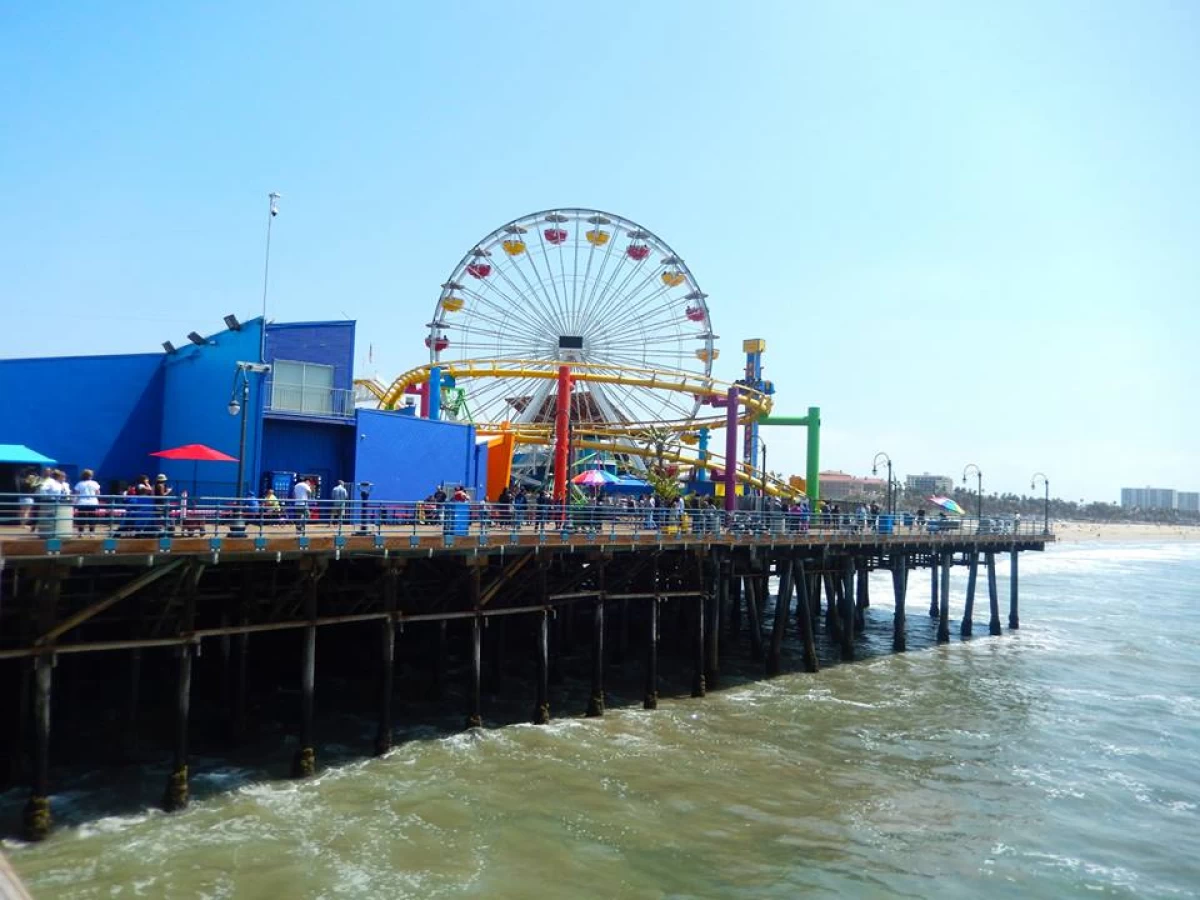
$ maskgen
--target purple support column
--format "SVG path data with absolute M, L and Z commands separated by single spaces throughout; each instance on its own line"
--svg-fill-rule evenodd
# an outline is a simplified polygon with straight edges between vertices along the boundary
M 725 499 L 725 510 L 731 512 L 736 509 L 736 483 L 738 440 L 739 401 L 739 387 L 733 386 L 728 390 L 727 405 L 726 444 L 724 481 Z

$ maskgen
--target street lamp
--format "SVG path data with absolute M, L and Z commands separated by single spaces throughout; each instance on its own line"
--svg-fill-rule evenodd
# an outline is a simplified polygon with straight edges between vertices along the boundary
M 268 194 L 269 202 L 269 214 L 267 222 L 262 307 L 262 318 L 260 332 L 260 361 L 265 363 L 265 337 L 267 322 L 267 301 L 269 278 L 269 270 L 271 239 L 271 226 L 274 219 L 278 214 L 278 202 L 281 198 L 280 193 L 272 191 Z
M 240 433 L 237 474 L 235 516 L 230 531 L 240 534 L 245 534 L 245 525 L 242 510 L 242 502 L 244 495 L 245 456 L 247 432 L 247 413 L 249 405 L 249 374 L 265 375 L 271 371 L 271 366 L 263 363 L 238 361 L 236 365 L 233 384 L 227 409 L 230 415 L 236 417 L 240 415 Z
M 887 470 L 887 485 L 885 499 L 889 515 L 894 515 L 893 492 L 892 486 L 893 478 L 893 465 L 889 455 L 885 452 L 881 451 L 874 456 L 872 468 L 872 475 L 878 475 L 878 465 L 881 457 L 886 460 Z
M 1036 482 L 1038 478 L 1041 478 L 1044 484 L 1045 491 L 1044 504 L 1044 535 L 1049 533 L 1048 521 L 1049 513 L 1049 482 L 1047 477 L 1041 472 L 1036 472 L 1031 479 L 1031 490 L 1036 489 Z
M 760 480 L 761 488 L 760 492 L 762 504 L 762 507 L 765 511 L 767 504 L 767 454 L 768 454 L 766 442 L 760 439 L 759 442 L 761 450 L 761 463 Z
M 965 486 L 967 482 L 967 477 L 970 470 L 973 469 L 977 478 L 977 519 L 982 519 L 982 472 L 976 464 L 972 463 L 966 466 L 963 471 L 962 482 Z

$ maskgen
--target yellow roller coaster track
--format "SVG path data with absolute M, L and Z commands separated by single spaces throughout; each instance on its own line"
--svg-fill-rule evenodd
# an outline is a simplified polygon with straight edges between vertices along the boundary
M 574 448 L 601 450 L 700 468 L 724 468 L 723 458 L 708 451 L 705 460 L 668 451 L 659 453 L 655 447 L 596 440 L 620 437 L 646 440 L 652 433 L 694 434 L 703 428 L 712 430 L 726 427 L 727 417 L 723 413 L 673 421 L 594 422 L 579 426 L 587 435 L 571 441 Z M 637 387 L 688 394 L 706 399 L 723 400 L 732 385 L 691 373 L 645 368 L 569 363 L 574 381 Z M 560 362 L 511 359 L 446 362 L 438 365 L 442 373 L 456 378 L 556 379 Z M 386 388 L 373 380 L 357 380 L 355 384 L 367 390 L 378 400 L 380 409 L 392 409 L 410 387 L 428 383 L 432 366 L 425 364 L 403 373 Z M 553 437 L 553 423 L 473 422 L 479 434 L 513 434 L 518 444 L 549 445 Z M 795 496 L 799 492 L 784 480 L 742 465 L 736 475 L 738 481 L 776 496 Z M 739 384 L 739 423 L 746 424 L 770 413 L 772 404 L 770 396 Z

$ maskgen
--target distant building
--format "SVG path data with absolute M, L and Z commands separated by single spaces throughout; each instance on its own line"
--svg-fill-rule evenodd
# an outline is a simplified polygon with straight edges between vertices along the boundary
M 822 499 L 834 501 L 855 497 L 855 498 L 882 497 L 886 489 L 886 479 L 870 478 L 862 478 L 835 470 L 820 473 L 820 490 Z
M 1121 507 L 1126 508 L 1136 508 L 1144 510 L 1173 510 L 1179 508 L 1177 492 L 1173 489 L 1147 487 L 1143 488 L 1121 488 Z M 1187 494 L 1188 497 L 1197 497 L 1197 494 Z
M 1176 499 L 1177 501 L 1177 509 L 1182 512 L 1200 513 L 1200 492 L 1178 492 Z
M 953 479 L 947 476 L 935 475 L 924 473 L 920 475 L 906 475 L 906 489 L 915 492 L 925 495 L 947 495 L 952 492 L 954 485 Z

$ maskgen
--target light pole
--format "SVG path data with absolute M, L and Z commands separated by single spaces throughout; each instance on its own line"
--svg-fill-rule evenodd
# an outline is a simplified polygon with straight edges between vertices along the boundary
M 245 460 L 249 398 L 249 377 L 251 373 L 265 375 L 271 371 L 271 366 L 261 363 L 240 361 L 236 363 L 233 386 L 227 408 L 231 416 L 240 416 L 240 432 L 235 505 L 235 517 L 229 531 L 244 534 L 245 530 L 243 511 Z
M 977 479 L 977 519 L 982 519 L 982 472 L 976 464 L 972 463 L 966 466 L 963 471 L 962 483 L 966 486 L 968 473 L 973 468 Z
M 260 354 L 259 361 L 265 364 L 265 339 L 267 316 L 267 303 L 269 276 L 269 267 L 271 240 L 271 225 L 278 212 L 278 202 L 281 196 L 278 192 L 271 191 L 269 195 L 269 214 L 267 224 L 262 307 L 262 319 L 260 333 Z
M 1031 490 L 1036 489 L 1036 482 L 1038 478 L 1041 478 L 1044 484 L 1045 491 L 1044 502 L 1044 535 L 1049 533 L 1048 523 L 1049 511 L 1049 480 L 1042 472 L 1036 472 L 1031 479 Z
M 872 476 L 877 475 L 879 461 L 881 457 L 886 460 L 887 470 L 887 485 L 885 499 L 889 515 L 893 515 L 894 511 L 892 481 L 893 483 L 893 465 L 889 455 L 885 452 L 881 451 L 874 456 L 872 468 Z
M 761 450 L 761 469 L 760 476 L 761 488 L 760 493 L 762 500 L 763 509 L 765 510 L 767 506 L 767 456 L 768 454 L 766 442 L 760 438 L 759 443 Z

